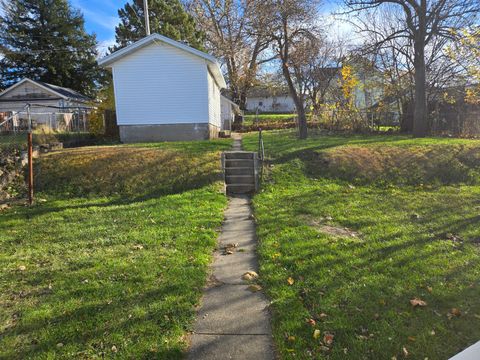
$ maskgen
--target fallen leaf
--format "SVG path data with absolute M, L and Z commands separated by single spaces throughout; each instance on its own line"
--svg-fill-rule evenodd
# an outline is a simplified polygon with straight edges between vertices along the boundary
M 313 338 L 315 339 L 319 338 L 321 334 L 320 330 L 316 329 L 315 329 L 313 333 Z
M 326 333 L 328 334 L 325 334 L 323 338 L 323 342 L 327 345 L 331 345 L 333 343 L 334 335 L 330 334 Z
M 427 287 L 427 291 L 430 293 L 432 293 L 433 289 L 432 287 Z
M 262 287 L 259 285 L 250 285 L 248 288 L 250 291 L 255 292 L 262 290 Z
M 116 353 L 118 350 L 116 346 L 114 344 L 111 349 L 112 352 Z
M 294 283 L 294 279 L 291 277 L 290 276 L 287 280 L 287 282 L 289 285 L 293 285 Z
M 60 348 L 64 346 L 64 344 L 60 342 L 55 345 L 59 348 Z
M 403 347 L 402 350 L 404 357 L 408 357 L 409 353 L 407 349 L 405 348 L 407 347 Z
M 416 341 L 416 338 L 412 336 L 410 336 L 409 335 L 408 340 L 414 342 Z
M 254 279 L 258 278 L 258 274 L 256 272 L 252 271 L 247 271 L 247 272 L 243 274 L 242 279 L 248 281 L 254 280 Z
M 457 308 L 452 308 L 451 311 L 450 311 L 453 316 L 459 316 L 461 315 L 461 311 Z
M 287 340 L 290 342 L 294 342 L 296 340 L 295 336 L 288 336 Z
M 306 322 L 312 326 L 315 326 L 316 325 L 316 321 L 314 319 L 310 318 L 305 320 L 307 321 Z
M 25 271 L 26 270 L 26 266 L 22 265 L 21 264 L 18 268 L 18 270 L 23 271 Z
M 423 307 L 427 306 L 427 303 L 424 301 L 420 299 L 416 298 L 410 300 L 410 304 L 414 307 L 420 306 L 418 307 Z
M 143 245 L 139 244 L 135 245 L 133 247 L 134 250 L 142 250 L 144 248 Z
M 431 330 L 430 335 L 434 336 L 436 334 L 434 330 Z
M 320 319 L 323 319 L 327 317 L 328 315 L 324 313 L 320 313 L 319 316 Z
M 326 346 L 322 346 L 324 345 L 320 346 L 320 350 L 323 352 L 329 352 L 330 350 L 330 348 Z

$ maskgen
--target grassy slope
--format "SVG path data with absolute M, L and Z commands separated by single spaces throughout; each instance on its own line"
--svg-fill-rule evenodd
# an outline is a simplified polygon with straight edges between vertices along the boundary
M 480 282 L 479 246 L 472 243 L 480 238 L 480 186 L 455 184 L 447 173 L 469 174 L 468 182 L 479 183 L 470 177 L 477 173 L 480 161 L 460 162 L 465 167 L 441 168 L 432 183 L 423 183 L 416 176 L 410 186 L 411 179 L 399 179 L 409 171 L 399 172 L 396 178 L 376 178 L 376 169 L 359 181 L 347 168 L 351 166 L 365 170 L 369 165 L 357 151 L 380 149 L 388 156 L 400 149 L 426 154 L 440 146 L 446 151 L 436 153 L 432 160 L 442 159 L 454 149 L 465 151 L 480 146 L 478 141 L 440 139 L 413 140 L 407 137 L 321 136 L 299 141 L 285 133 L 265 133 L 266 149 L 273 165 L 263 192 L 255 197 L 254 202 L 260 240 L 261 277 L 273 305 L 275 339 L 283 358 L 382 359 L 403 358 L 403 346 L 411 359 L 446 359 L 480 338 Z M 335 237 L 319 231 L 321 224 L 351 229 L 359 233 L 359 238 Z M 414 161 L 406 162 L 407 171 L 415 161 L 419 175 L 426 175 L 430 158 L 421 156 Z M 330 172 L 324 172 L 317 161 L 319 157 L 335 157 L 336 163 L 327 165 Z M 325 332 L 335 335 L 331 349 L 321 347 Z M 426 300 L 425 308 L 413 308 L 408 301 L 416 297 Z M 255 149 L 257 138 L 253 135 L 243 140 L 248 148 Z M 447 240 L 446 232 L 459 236 L 464 242 Z M 448 317 L 453 308 L 459 308 L 461 316 Z M 317 340 L 312 335 L 315 328 L 322 332 Z M 314 327 L 305 321 L 311 318 L 317 322 Z M 457 164 L 459 157 L 451 156 L 449 161 Z M 294 281 L 292 286 L 286 281 L 290 276 Z M 333 171 L 336 165 L 338 171 L 335 178 Z M 444 180 L 451 185 L 440 184 Z
M 219 191 L 219 151 L 230 148 L 230 141 L 159 144 L 146 144 L 147 149 L 130 146 L 80 149 L 51 154 L 40 160 L 37 183 L 42 191 L 36 198 L 47 199 L 31 208 L 15 207 L 0 215 L 0 342 L 0 358 L 65 358 L 156 358 L 171 359 L 180 358 L 186 345 L 183 337 L 194 316 L 194 306 L 198 300 L 201 290 L 226 201 Z M 182 172 L 188 165 L 195 167 L 184 179 Z M 89 197 L 79 197 L 81 192 L 87 193 Z
M 254 123 L 256 121 L 257 117 L 259 122 L 263 124 L 266 123 L 289 122 L 293 121 L 296 115 L 291 113 L 281 114 L 277 114 L 274 113 L 270 114 L 258 114 L 258 116 L 257 115 L 253 114 L 248 114 L 244 116 L 244 124 L 246 125 L 250 125 Z

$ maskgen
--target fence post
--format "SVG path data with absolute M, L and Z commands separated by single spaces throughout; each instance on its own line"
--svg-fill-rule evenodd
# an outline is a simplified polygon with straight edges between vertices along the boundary
M 28 197 L 29 205 L 32 205 L 33 201 L 33 151 L 32 126 L 30 109 L 30 105 L 27 105 L 28 123 L 27 144 L 28 142 Z

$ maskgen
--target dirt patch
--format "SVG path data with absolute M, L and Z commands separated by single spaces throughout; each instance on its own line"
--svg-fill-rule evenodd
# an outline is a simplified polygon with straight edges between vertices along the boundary
M 326 218 L 315 219 L 310 217 L 304 217 L 304 219 L 308 225 L 314 228 L 318 231 L 325 234 L 336 237 L 344 237 L 348 238 L 359 239 L 360 237 L 359 233 L 344 227 L 340 227 L 324 224 L 324 221 L 330 220 Z

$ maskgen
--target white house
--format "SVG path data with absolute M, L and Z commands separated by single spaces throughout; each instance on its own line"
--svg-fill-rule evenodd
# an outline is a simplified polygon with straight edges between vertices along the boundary
M 221 97 L 221 114 L 222 126 L 222 130 L 227 131 L 227 132 L 232 130 L 232 125 L 234 121 L 236 115 L 242 114 L 241 113 L 239 106 L 227 97 L 222 94 Z
M 220 91 L 226 84 L 217 60 L 210 55 L 159 34 L 152 34 L 99 60 L 99 65 L 112 69 L 117 117 L 121 141 L 127 142 L 186 140 L 206 139 L 216 137 L 222 128 Z
M 75 111 L 83 113 L 88 112 L 92 109 L 92 99 L 71 89 L 47 83 L 25 78 L 0 93 L 0 113 L 7 114 L 19 112 L 18 117 L 20 119 L 28 117 L 24 106 L 28 104 L 32 105 L 30 110 L 32 120 L 37 124 L 47 124 L 53 128 L 58 128 L 61 122 L 67 129 Z
M 295 105 L 293 99 L 286 88 L 268 87 L 254 87 L 247 93 L 246 107 L 247 111 L 256 112 L 257 108 L 259 112 L 290 113 L 295 111 Z

